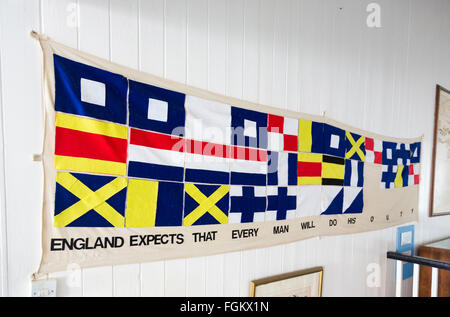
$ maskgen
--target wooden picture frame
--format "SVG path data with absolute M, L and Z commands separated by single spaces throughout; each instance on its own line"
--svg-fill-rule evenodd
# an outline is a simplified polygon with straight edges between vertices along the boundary
M 292 272 L 256 280 L 250 282 L 250 297 L 322 297 L 323 267 L 314 267 L 314 268 Z
M 441 212 L 433 210 L 437 208 L 442 208 L 440 202 L 436 201 L 435 194 L 439 196 L 443 194 L 439 193 L 436 193 L 436 183 L 440 181 L 439 177 L 446 172 L 437 174 L 436 171 L 437 165 L 441 165 L 443 163 L 436 160 L 441 160 L 442 153 L 439 153 L 443 150 L 438 139 L 438 131 L 442 129 L 446 130 L 450 129 L 450 125 L 443 127 L 439 126 L 441 125 L 443 120 L 440 120 L 440 113 L 442 117 L 443 109 L 445 104 L 446 111 L 450 111 L 450 104 L 448 103 L 447 94 L 450 99 L 450 91 L 439 85 L 436 85 L 435 107 L 434 124 L 433 141 L 432 164 L 431 178 L 430 195 L 429 217 L 441 216 L 446 215 L 450 215 L 450 208 L 446 208 L 448 209 Z M 449 186 L 445 189 L 444 189 L 446 193 L 450 193 L 450 185 L 446 185 Z M 450 160 L 448 160 L 446 165 L 450 165 Z M 441 97 L 445 95 L 445 100 Z M 448 184 L 448 180 L 443 183 Z

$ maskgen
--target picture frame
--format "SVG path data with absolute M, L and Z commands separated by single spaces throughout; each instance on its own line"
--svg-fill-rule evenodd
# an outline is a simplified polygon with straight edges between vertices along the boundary
M 315 267 L 309 269 L 297 271 L 255 280 L 250 282 L 250 297 L 322 297 L 323 271 L 323 267 Z
M 450 90 L 436 84 L 435 109 L 433 139 L 432 166 L 431 177 L 430 196 L 429 217 L 441 216 L 446 215 L 450 215 L 450 189 L 450 185 L 445 177 L 450 171 Z

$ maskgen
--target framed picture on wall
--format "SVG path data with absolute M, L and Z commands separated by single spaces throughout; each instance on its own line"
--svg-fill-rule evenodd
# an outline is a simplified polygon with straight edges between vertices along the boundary
M 450 214 L 450 184 L 448 177 L 450 174 L 450 91 L 437 84 L 436 89 L 434 128 L 433 155 L 432 160 L 432 172 L 429 215 L 430 217 Z
M 323 269 L 322 267 L 316 267 L 314 268 L 308 269 L 260 279 L 250 282 L 250 297 L 321 297 L 322 293 Z

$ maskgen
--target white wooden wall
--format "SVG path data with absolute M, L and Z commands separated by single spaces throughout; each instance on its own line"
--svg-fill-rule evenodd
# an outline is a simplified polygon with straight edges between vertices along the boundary
M 366 24 L 368 0 L 89 0 L 1 0 L 0 5 L 0 92 L 1 118 L 0 176 L 1 246 L 0 277 L 2 295 L 30 295 L 30 276 L 37 268 L 40 258 L 42 175 L 41 165 L 32 161 L 32 153 L 40 153 L 42 138 L 40 54 L 37 42 L 27 35 L 33 29 L 73 47 L 134 68 L 219 93 L 277 107 L 316 114 L 326 111 L 328 116 L 356 127 L 391 136 L 414 137 L 424 134 L 420 204 L 420 220 L 416 227 L 416 244 L 448 236 L 450 231 L 450 217 L 427 218 L 435 83 L 450 87 L 450 0 L 376 0 L 381 8 L 381 28 L 368 28 Z M 395 249 L 395 228 L 373 232 L 309 240 L 274 247 L 199 258 L 95 268 L 50 275 L 58 280 L 58 295 L 109 296 L 246 296 L 252 279 L 315 266 L 325 266 L 323 296 L 381 296 L 394 294 L 394 264 L 385 258 L 386 251 Z M 381 287 L 367 287 L 368 263 L 380 264 Z

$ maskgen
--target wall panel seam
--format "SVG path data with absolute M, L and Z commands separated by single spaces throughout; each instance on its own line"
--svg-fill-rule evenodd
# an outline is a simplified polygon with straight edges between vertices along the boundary
M 0 120 L 1 124 L 0 135 L 1 144 L 0 149 L 1 159 L 0 180 L 1 178 L 0 189 L 0 259 L 0 275 L 1 287 L 1 296 L 8 296 L 8 258 L 7 235 L 7 229 L 6 225 L 7 221 L 6 206 L 6 181 L 5 177 L 6 173 L 5 164 L 5 155 L 4 146 L 5 142 L 4 131 L 5 126 L 4 113 L 4 105 L 3 82 L 4 77 L 2 63 L 2 50 L 0 46 Z

